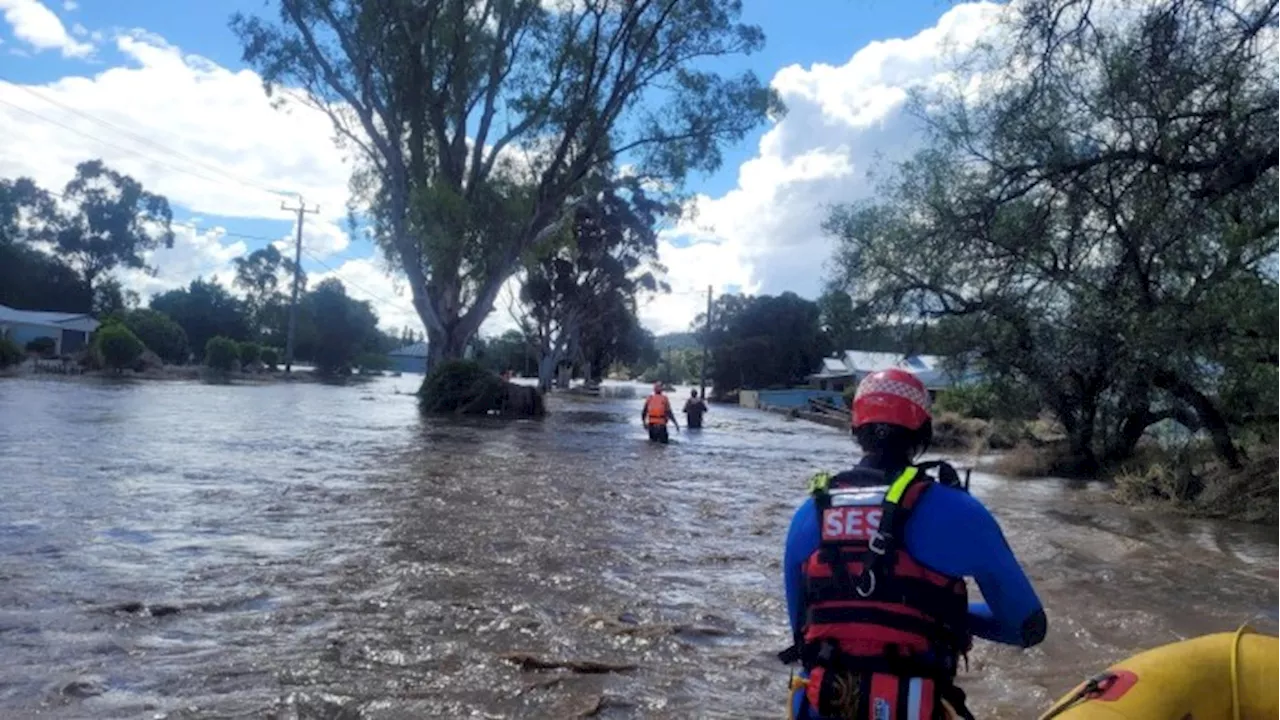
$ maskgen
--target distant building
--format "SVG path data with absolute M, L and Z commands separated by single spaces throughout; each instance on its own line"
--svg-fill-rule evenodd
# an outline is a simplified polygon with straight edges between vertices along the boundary
M 971 381 L 977 377 L 972 371 L 958 375 L 948 371 L 944 366 L 945 358 L 932 355 L 904 355 L 892 353 L 846 350 L 834 357 L 824 358 L 822 370 L 810 376 L 810 381 L 822 390 L 842 392 L 848 387 L 853 386 L 868 374 L 884 369 L 899 368 L 912 372 L 923 382 L 932 397 L 940 390 Z
M 388 357 L 391 363 L 391 371 L 406 373 L 425 374 L 427 370 L 428 347 L 426 341 L 416 343 L 400 348 L 389 353 Z
M 55 355 L 70 355 L 86 347 L 90 336 L 101 324 L 89 314 L 22 310 L 0 305 L 0 334 L 23 347 L 33 340 L 46 337 L 54 341 Z

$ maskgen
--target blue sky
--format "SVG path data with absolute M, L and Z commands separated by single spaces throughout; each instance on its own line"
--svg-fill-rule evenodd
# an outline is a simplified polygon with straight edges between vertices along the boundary
M 179 220 L 199 219 L 198 228 L 224 227 L 226 235 L 192 238 L 212 270 L 224 268 L 233 250 L 252 250 L 293 231 L 292 217 L 271 207 L 260 188 L 315 188 L 325 210 L 304 264 L 316 276 L 337 267 L 339 277 L 366 290 L 388 324 L 412 322 L 402 290 L 381 271 L 367 242 L 342 238 L 338 213 L 345 191 L 336 153 L 317 117 L 292 134 L 289 123 L 269 123 L 279 138 L 269 137 L 255 98 L 228 21 L 233 12 L 275 13 L 263 0 L 79 0 L 0 0 L 0 123 L 22 125 L 32 136 L 21 152 L 0 147 L 0 175 L 31 174 L 49 186 L 66 182 L 76 161 L 98 155 L 136 175 L 153 190 L 169 196 Z M 682 329 L 696 313 L 696 294 L 706 287 L 814 295 L 827 252 L 816 230 L 822 203 L 865 195 L 865 175 L 871 164 L 912 145 L 899 131 L 905 88 L 936 76 L 944 38 L 970 40 L 990 16 L 991 8 L 928 0 L 746 0 L 744 20 L 764 27 L 768 43 L 762 52 L 725 63 L 728 70 L 750 69 L 779 88 L 792 111 L 787 119 L 726 150 L 724 167 L 712 176 L 693 178 L 689 188 L 703 196 L 697 219 L 668 236 L 663 260 L 672 270 L 676 295 L 649 303 L 642 318 L 654 330 Z M 184 256 L 159 274 L 139 287 L 154 291 L 182 281 L 200 265 Z M 61 23 L 61 32 L 50 24 L 49 12 Z

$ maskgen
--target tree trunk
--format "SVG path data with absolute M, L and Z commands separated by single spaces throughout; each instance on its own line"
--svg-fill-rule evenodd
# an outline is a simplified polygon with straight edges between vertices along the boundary
M 428 327 L 427 334 L 428 350 L 427 371 L 431 373 L 442 361 L 463 359 L 467 343 L 470 339 L 469 335 L 465 337 L 455 329 L 451 332 Z
M 1203 428 L 1209 432 L 1216 451 L 1232 470 L 1242 468 L 1241 454 L 1233 442 L 1226 420 L 1211 399 L 1202 393 L 1191 384 L 1170 371 L 1160 370 L 1155 372 L 1152 379 L 1154 384 L 1190 406 L 1198 417 Z
M 540 357 L 538 363 L 538 371 L 539 389 L 543 392 L 550 391 L 554 378 L 555 371 L 559 364 L 558 352 L 546 352 Z

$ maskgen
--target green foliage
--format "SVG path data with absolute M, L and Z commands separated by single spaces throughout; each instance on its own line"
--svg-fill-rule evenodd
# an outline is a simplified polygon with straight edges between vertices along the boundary
M 239 351 L 239 360 L 242 366 L 247 366 L 259 361 L 262 355 L 262 348 L 258 344 L 251 342 L 239 343 L 238 349 Z
M 93 305 L 93 292 L 73 269 L 57 257 L 34 247 L 26 245 L 24 237 L 15 237 L 10 241 L 0 240 L 0 304 L 25 309 L 62 312 L 89 313 Z M 2 201 L 7 181 L 0 179 L 0 201 Z
M 428 413 L 457 413 L 478 400 L 483 404 L 494 404 L 503 392 L 506 384 L 496 375 L 474 361 L 457 360 L 442 362 L 432 369 L 424 380 L 420 395 L 421 408 Z
M 291 289 L 295 263 L 291 259 L 284 257 L 274 245 L 269 245 L 235 260 L 236 274 L 234 284 L 246 292 L 245 309 L 248 319 L 260 338 L 280 341 L 285 337 L 287 330 L 287 297 L 284 291 Z M 304 273 L 299 279 L 299 288 L 305 290 L 306 278 Z
M 99 328 L 94 337 L 95 346 L 104 366 L 119 372 L 135 365 L 146 349 L 145 345 L 124 324 L 112 323 Z
M 153 298 L 150 303 L 151 309 L 164 314 L 177 323 L 183 329 L 191 348 L 205 348 L 211 338 L 219 336 L 239 341 L 249 339 L 252 333 L 248 315 L 243 303 L 216 282 L 203 280 L 198 278 L 190 283 L 188 287 L 169 291 Z
M 62 197 L 74 207 L 70 213 L 60 213 L 51 218 L 49 239 L 81 274 L 88 285 L 95 288 L 98 277 L 119 266 L 137 269 L 146 268 L 145 256 L 149 251 L 173 245 L 172 216 L 168 202 L 164 197 L 148 192 L 133 178 L 108 168 L 100 159 L 78 164 L 75 176 L 62 191 Z
M 220 336 L 211 338 L 206 342 L 204 364 L 209 368 L 225 372 L 229 372 L 239 368 L 240 349 L 237 342 L 229 338 Z
M 26 356 L 21 347 L 9 338 L 0 334 L 0 368 L 6 368 L 19 363 L 23 361 Z
M 498 374 L 509 371 L 525 374 L 536 371 L 536 360 L 524 335 L 518 330 L 509 330 L 499 337 L 487 339 L 477 338 L 474 347 L 473 359 L 482 364 L 486 369 Z
M 59 193 L 68 203 L 56 204 L 52 195 L 27 178 L 0 181 L 0 303 L 26 309 L 107 315 L 124 308 L 137 297 L 123 291 L 117 280 L 102 277 L 106 271 L 119 266 L 143 267 L 143 252 L 171 242 L 165 201 L 142 190 L 136 181 L 105 168 L 99 160 L 80 164 L 75 178 Z
M 617 190 L 605 184 L 598 199 L 578 209 L 571 235 L 565 242 L 548 246 L 525 267 L 519 299 L 524 307 L 522 331 L 539 356 L 540 386 L 547 388 L 557 365 L 568 360 L 593 379 L 598 379 L 612 363 L 636 361 L 643 346 L 635 305 L 638 295 L 670 291 L 658 278 L 656 226 L 662 218 L 674 215 L 677 208 L 650 199 L 634 177 Z
M 746 136 L 768 116 L 783 112 L 776 94 L 750 72 L 729 78 L 711 71 L 705 60 L 752 53 L 764 44 L 761 29 L 739 23 L 739 0 L 632 4 L 606 11 L 576 2 L 553 9 L 537 2 L 501 2 L 472 7 L 463 2 L 415 3 L 324 0 L 283 0 L 280 25 L 237 14 L 232 26 L 244 45 L 246 62 L 261 72 L 270 93 L 280 87 L 304 87 L 318 107 L 329 108 L 340 138 L 361 149 L 362 163 L 351 180 L 355 202 L 371 208 L 373 238 L 415 286 L 427 288 L 419 310 L 430 335 L 433 358 L 459 358 L 494 304 L 500 287 L 530 255 L 537 257 L 564 240 L 593 178 L 613 178 L 612 169 L 626 163 L 654 186 L 678 189 L 689 173 L 714 171 L 722 161 L 721 148 Z M 399 31 L 406 26 L 422 30 L 420 37 Z M 520 148 L 519 163 L 512 157 L 511 148 Z M 396 128 L 394 139 L 379 128 Z
M 51 337 L 38 337 L 28 342 L 25 347 L 26 353 L 34 353 L 44 357 L 51 357 L 55 352 L 57 343 L 56 339 Z
M 681 349 L 673 349 L 659 354 L 655 352 L 639 379 L 645 382 L 655 382 L 659 380 L 670 385 L 683 384 L 697 385 L 700 380 L 703 357 L 703 352 L 700 348 L 688 347 Z M 708 377 L 708 383 L 713 379 Z
M 276 348 L 270 347 L 263 347 L 260 356 L 261 361 L 268 369 L 273 371 L 277 369 L 277 366 L 280 361 L 280 353 Z
M 391 369 L 391 360 L 385 354 L 366 352 L 359 355 L 356 359 L 355 363 L 361 373 L 379 373 Z
M 1039 409 L 1034 391 L 1026 387 L 998 381 L 988 381 L 962 384 L 940 391 L 934 404 L 934 411 L 952 413 L 963 417 L 987 420 L 1023 420 L 1033 418 Z
M 122 317 L 129 309 L 137 307 L 140 302 L 140 297 L 136 292 L 124 289 L 119 280 L 113 277 L 105 277 L 98 280 L 93 287 L 93 295 L 92 314 L 105 323 L 109 317 Z
M 355 366 L 357 357 L 364 352 L 377 352 L 383 337 L 377 328 L 377 319 L 368 302 L 354 300 L 347 295 L 341 282 L 335 279 L 327 279 L 306 295 L 300 307 L 299 329 L 296 347 L 300 357 L 309 357 L 319 373 L 330 375 L 348 374 Z
M 713 305 L 710 341 L 711 363 L 708 374 L 710 383 L 719 395 L 742 389 L 762 389 L 803 383 L 820 365 L 830 348 L 829 342 L 820 325 L 820 310 L 818 304 L 788 292 L 778 296 L 723 295 Z M 705 327 L 706 317 L 700 315 L 692 327 L 698 329 Z
M 186 334 L 183 328 L 163 313 L 151 309 L 139 308 L 126 312 L 122 318 L 123 323 L 153 352 L 167 364 L 179 365 L 187 363 L 190 352 Z
M 951 95 L 921 97 L 933 133 L 931 145 L 888 177 L 877 201 L 836 208 L 825 225 L 837 240 L 835 285 L 853 294 L 856 306 L 882 323 L 921 316 L 947 319 L 942 335 L 978 357 L 987 377 L 1031 389 L 1065 429 L 1074 462 L 1087 473 L 1132 456 L 1146 429 L 1166 419 L 1206 433 L 1228 467 L 1242 463 L 1236 440 L 1244 417 L 1275 414 L 1277 198 L 1276 34 L 1258 31 L 1274 24 L 1274 9 L 1262 8 L 1261 22 L 1242 22 L 1236 10 L 1224 3 L 1175 3 L 1144 6 L 1111 22 L 1088 21 L 1094 6 L 1063 0 L 1029 0 L 1012 15 L 1011 37 L 1018 37 L 1012 56 L 992 50 L 993 86 L 976 93 L 957 87 Z M 1007 67 L 1031 68 L 1021 81 L 999 71 Z

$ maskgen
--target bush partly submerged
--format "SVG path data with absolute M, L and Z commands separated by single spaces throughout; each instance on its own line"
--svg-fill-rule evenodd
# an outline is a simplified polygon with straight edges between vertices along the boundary
M 420 392 L 420 404 L 424 412 L 435 414 L 456 414 L 477 415 L 498 414 L 516 417 L 536 417 L 546 414 L 542 395 L 534 388 L 508 383 L 476 362 L 462 360 L 442 362 L 427 375 Z
M 1195 443 L 1175 448 L 1144 446 L 1138 455 L 1119 469 L 1115 476 L 1115 495 L 1119 501 L 1135 505 L 1159 505 L 1197 516 L 1222 518 L 1275 525 L 1279 519 L 1276 499 L 1280 489 L 1277 470 L 1280 459 L 1276 442 L 1259 442 L 1249 447 L 1241 469 L 1228 468 L 1206 443 Z

